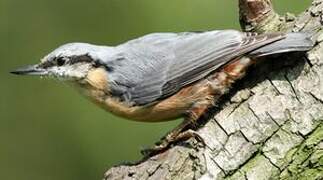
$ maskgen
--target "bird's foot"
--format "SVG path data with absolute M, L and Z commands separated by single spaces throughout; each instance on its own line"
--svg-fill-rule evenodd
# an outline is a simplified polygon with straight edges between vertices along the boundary
M 155 147 L 144 149 L 140 152 L 145 156 L 152 156 L 165 151 L 175 143 L 180 141 L 184 141 L 189 139 L 193 137 L 195 138 L 205 146 L 206 145 L 204 139 L 195 131 L 191 129 L 189 129 L 185 131 L 178 134 L 174 133 L 170 133 L 162 139 L 161 140 L 160 142 L 156 143 Z

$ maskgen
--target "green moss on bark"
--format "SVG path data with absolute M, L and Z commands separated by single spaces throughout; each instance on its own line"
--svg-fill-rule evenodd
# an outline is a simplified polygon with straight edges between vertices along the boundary
M 300 146 L 293 149 L 287 154 L 293 154 L 292 158 L 286 156 L 286 161 L 289 161 L 289 165 L 283 171 L 280 176 L 281 179 L 323 179 L 323 151 L 319 144 L 323 142 L 323 125 L 321 124 L 313 133 L 309 135 L 306 139 Z

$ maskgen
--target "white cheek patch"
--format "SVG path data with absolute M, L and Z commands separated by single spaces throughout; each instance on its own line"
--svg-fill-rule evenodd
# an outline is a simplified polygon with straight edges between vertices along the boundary
M 59 79 L 60 80 L 78 80 L 86 77 L 87 74 L 90 68 L 90 65 L 86 63 L 76 63 L 78 64 L 67 65 L 59 67 L 52 67 L 50 71 L 50 75 L 55 77 Z

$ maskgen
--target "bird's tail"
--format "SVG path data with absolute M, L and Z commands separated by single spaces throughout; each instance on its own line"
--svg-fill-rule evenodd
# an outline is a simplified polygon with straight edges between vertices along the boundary
M 312 40 L 313 34 L 314 33 L 302 32 L 299 32 L 295 33 L 287 33 L 285 38 L 281 40 L 272 43 L 259 48 L 249 53 L 250 56 L 258 57 L 270 55 L 275 54 L 290 52 L 299 51 L 306 51 L 311 49 L 314 45 L 314 40 Z

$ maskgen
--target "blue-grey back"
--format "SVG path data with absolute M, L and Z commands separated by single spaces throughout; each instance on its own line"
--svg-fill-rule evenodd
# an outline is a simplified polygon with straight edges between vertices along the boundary
M 111 70 L 109 76 L 112 92 L 122 97 L 122 100 L 131 104 L 142 105 L 152 103 L 169 96 L 179 91 L 182 87 L 199 80 L 231 60 L 272 43 L 285 38 L 285 34 L 279 33 L 274 33 L 263 35 L 249 35 L 233 30 L 225 30 L 221 31 L 212 31 L 200 33 L 156 33 L 147 35 L 134 40 L 129 41 L 116 47 L 115 48 L 116 54 L 106 62 Z M 269 52 L 267 47 L 266 53 Z M 271 48 L 275 49 L 275 45 Z

